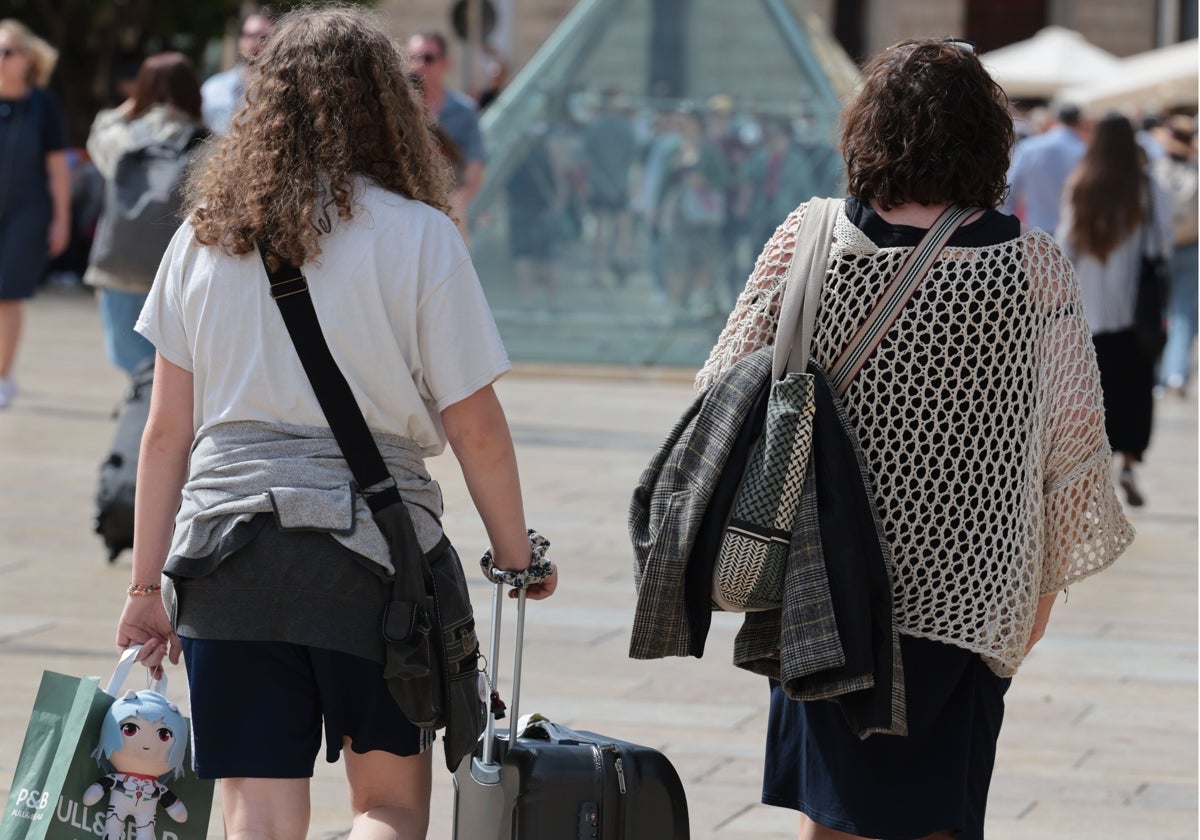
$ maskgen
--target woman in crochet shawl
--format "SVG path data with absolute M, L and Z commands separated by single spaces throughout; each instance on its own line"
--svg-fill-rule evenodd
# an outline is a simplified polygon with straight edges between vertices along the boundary
M 1069 584 L 1108 566 L 1133 538 L 1112 486 L 1100 385 L 1091 339 L 1071 265 L 1050 236 L 1000 212 L 1013 137 L 1006 99 L 965 41 L 900 42 L 865 66 L 861 91 L 845 111 L 841 146 L 848 167 L 848 196 L 837 221 L 813 339 L 813 359 L 827 370 L 925 231 L 950 204 L 981 208 L 959 228 L 874 354 L 850 385 L 842 400 L 860 439 L 895 566 L 893 597 L 905 673 L 908 735 L 855 738 L 836 706 L 828 701 L 793 701 L 772 685 L 763 802 L 801 811 L 800 838 L 980 838 L 1006 690 L 1022 659 L 1043 635 L 1056 595 Z M 802 204 L 783 222 L 766 246 L 696 384 L 702 388 L 734 361 L 774 341 L 786 273 L 806 207 Z

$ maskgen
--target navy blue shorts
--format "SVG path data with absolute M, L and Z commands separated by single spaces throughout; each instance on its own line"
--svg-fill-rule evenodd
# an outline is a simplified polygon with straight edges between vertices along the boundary
M 336 762 L 346 737 L 357 754 L 379 749 L 400 756 L 417 755 L 424 747 L 421 730 L 406 719 L 388 691 L 380 663 L 341 652 L 279 642 L 181 639 L 188 676 L 196 771 L 199 778 L 311 778 L 324 732 L 327 762 Z
M 830 701 L 794 701 L 787 697 L 777 683 L 772 681 L 762 802 L 802 811 L 819 824 L 856 835 L 891 840 L 913 840 L 949 828 L 962 840 L 982 840 L 985 809 L 1004 709 L 1003 696 L 1012 680 L 996 676 L 977 654 L 954 646 L 901 635 L 900 639 L 905 675 L 909 736 L 873 735 L 862 741 L 851 731 L 839 707 Z

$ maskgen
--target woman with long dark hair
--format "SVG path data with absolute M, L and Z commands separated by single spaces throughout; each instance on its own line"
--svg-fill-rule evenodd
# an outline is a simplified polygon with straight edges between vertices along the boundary
M 1097 122 L 1088 151 L 1066 185 L 1057 238 L 1074 265 L 1083 296 L 1084 310 L 1091 332 L 1100 371 L 1107 434 L 1112 450 L 1121 457 L 1120 484 L 1131 507 L 1144 504 L 1144 497 L 1134 472 L 1150 441 L 1153 417 L 1154 359 L 1141 347 L 1133 330 L 1139 271 L 1143 254 L 1169 255 L 1172 243 L 1171 212 L 1166 197 L 1146 169 L 1146 161 L 1129 120 L 1122 115 L 1110 115 Z

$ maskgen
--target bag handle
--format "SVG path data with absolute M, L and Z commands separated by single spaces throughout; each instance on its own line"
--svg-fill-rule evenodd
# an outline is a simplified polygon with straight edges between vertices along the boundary
M 796 245 L 785 278 L 784 295 L 781 303 L 773 356 L 772 373 L 773 379 L 780 379 L 785 372 L 802 373 L 806 370 L 810 354 L 815 319 L 825 275 L 827 270 L 837 213 L 843 203 L 843 199 L 815 198 L 810 200 L 796 237 Z M 807 281 L 802 285 L 799 278 L 803 272 Z
M 517 620 L 515 634 L 512 690 L 507 714 L 511 722 L 509 729 L 509 744 L 514 744 L 522 733 L 518 725 L 521 677 L 522 669 L 526 590 L 519 589 L 517 599 Z M 472 775 L 482 783 L 492 784 L 498 781 L 498 766 L 495 760 L 495 739 L 496 717 L 489 705 L 486 716 L 485 729 L 482 736 L 481 755 L 472 761 Z M 492 596 L 492 620 L 489 657 L 487 665 L 487 678 L 490 688 L 495 689 L 498 683 L 503 603 L 505 599 L 503 583 L 495 583 Z
M 123 651 L 104 691 L 115 698 L 130 675 L 142 646 L 136 643 Z M 152 680 L 147 669 L 147 687 L 165 696 L 167 692 L 168 680 L 164 669 L 162 679 Z

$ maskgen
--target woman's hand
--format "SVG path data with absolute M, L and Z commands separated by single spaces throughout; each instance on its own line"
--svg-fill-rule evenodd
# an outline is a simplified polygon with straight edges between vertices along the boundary
M 49 257 L 54 258 L 63 253 L 69 244 L 70 232 L 69 219 L 54 218 L 50 224 L 47 236 L 47 252 Z
M 556 590 L 558 578 L 558 566 L 552 563 L 551 573 L 541 582 L 527 586 L 524 590 L 529 598 L 533 600 L 541 600 L 550 597 Z M 520 590 L 514 589 L 510 589 L 508 595 L 511 598 L 517 598 L 519 594 Z
M 159 582 L 170 548 L 175 514 L 179 507 L 187 472 L 188 453 L 194 437 L 192 413 L 193 401 L 193 375 L 157 354 L 149 415 L 142 437 L 138 463 L 131 576 L 134 583 Z M 138 657 L 158 679 L 162 673 L 161 663 L 165 655 L 173 663 L 178 663 L 181 653 L 180 640 L 173 632 L 159 592 L 128 597 L 119 622 L 116 641 L 119 650 L 140 643 L 144 646 Z
M 49 151 L 45 156 L 44 162 L 52 205 L 52 217 L 47 233 L 47 253 L 52 258 L 56 257 L 64 251 L 69 243 L 71 211 L 71 179 L 66 150 Z
M 148 668 L 155 679 L 160 679 L 163 673 L 161 664 L 164 656 L 173 664 L 178 664 L 181 652 L 180 640 L 172 630 L 162 599 L 156 595 L 128 596 L 118 624 L 116 644 L 119 651 L 123 651 L 133 645 L 143 645 L 138 658 Z
M 1055 592 L 1042 596 L 1038 602 L 1035 614 L 1034 622 L 1030 637 L 1025 650 L 1026 655 L 1030 652 L 1034 646 L 1043 636 L 1046 630 L 1051 611 L 1059 593 Z

